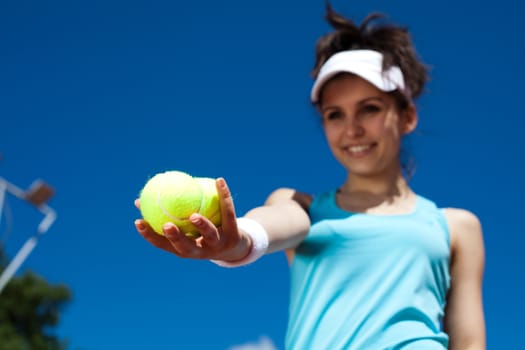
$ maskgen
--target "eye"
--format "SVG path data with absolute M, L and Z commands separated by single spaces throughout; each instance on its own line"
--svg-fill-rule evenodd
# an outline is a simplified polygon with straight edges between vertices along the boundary
M 328 111 L 323 114 L 323 119 L 328 121 L 331 120 L 335 120 L 340 119 L 344 116 L 343 115 L 340 111 L 334 110 L 330 111 Z
M 377 113 L 381 111 L 381 107 L 375 104 L 368 104 L 363 106 L 362 111 L 367 114 L 372 114 Z

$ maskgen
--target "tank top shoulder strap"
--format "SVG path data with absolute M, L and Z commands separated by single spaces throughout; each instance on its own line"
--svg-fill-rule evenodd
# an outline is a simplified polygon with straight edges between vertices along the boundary
M 438 224 L 443 231 L 448 244 L 450 244 L 450 234 L 448 225 L 443 209 L 438 207 L 434 202 L 422 196 L 418 195 L 418 206 L 416 209 L 419 215 L 428 215 L 435 219 Z
M 322 219 L 339 218 L 349 215 L 345 213 L 337 207 L 335 199 L 335 190 L 316 194 L 313 198 L 308 211 L 312 224 Z
M 319 208 L 319 207 L 323 207 L 330 206 L 331 203 L 333 203 L 335 195 L 335 191 L 327 191 L 329 192 L 324 192 L 317 194 L 313 197 L 312 203 L 310 205 L 310 210 L 315 210 Z

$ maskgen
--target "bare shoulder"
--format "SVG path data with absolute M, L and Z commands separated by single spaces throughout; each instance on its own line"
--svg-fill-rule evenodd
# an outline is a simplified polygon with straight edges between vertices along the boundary
M 479 218 L 472 212 L 465 209 L 455 208 L 445 208 L 444 211 L 447 221 L 451 229 L 456 227 L 462 229 L 474 229 L 481 228 L 481 224 Z
M 291 188 L 280 188 L 273 191 L 268 197 L 265 203 L 267 205 L 271 205 L 278 204 L 284 202 L 293 201 L 299 204 L 303 209 L 307 210 L 312 202 L 312 195 L 304 192 L 301 192 Z
M 478 217 L 470 211 L 458 208 L 445 208 L 444 212 L 450 232 L 451 238 L 452 248 L 460 249 L 469 246 L 473 248 L 477 247 L 478 249 L 482 249 L 483 244 L 482 229 L 481 223 Z

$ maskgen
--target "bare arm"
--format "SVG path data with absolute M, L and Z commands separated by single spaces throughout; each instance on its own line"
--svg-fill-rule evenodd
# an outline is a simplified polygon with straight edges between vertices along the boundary
M 165 224 L 163 228 L 163 235 L 156 234 L 143 219 L 137 219 L 134 224 L 138 232 L 150 243 L 156 247 L 184 258 L 221 260 L 226 261 L 237 261 L 246 257 L 250 250 L 252 245 L 251 237 L 237 228 L 236 214 L 230 191 L 224 179 L 220 178 L 216 182 L 220 200 L 222 223 L 220 228 L 215 227 L 210 221 L 201 215 L 196 213 L 190 217 L 191 222 L 200 230 L 201 237 L 193 239 L 186 236 L 172 223 Z M 290 189 L 280 189 L 270 195 L 263 206 L 251 210 L 244 216 L 258 221 L 269 234 L 269 252 L 293 248 L 300 243 L 309 230 L 310 221 L 305 209 L 309 202 L 309 197 Z M 140 209 L 140 204 L 137 199 L 135 205 Z
M 451 287 L 447 299 L 444 324 L 446 331 L 450 338 L 449 349 L 456 350 L 482 350 L 486 348 L 486 341 L 482 294 L 482 283 L 485 257 L 481 226 L 477 217 L 469 211 L 458 209 L 446 209 L 445 214 L 449 225 L 451 236 Z
M 283 250 L 289 250 L 294 248 L 305 238 L 310 226 L 310 221 L 307 210 L 311 200 L 310 196 L 296 191 L 292 189 L 284 188 L 275 191 L 269 196 L 264 205 L 251 210 L 244 216 L 255 220 L 263 225 L 269 236 L 269 243 L 268 253 Z

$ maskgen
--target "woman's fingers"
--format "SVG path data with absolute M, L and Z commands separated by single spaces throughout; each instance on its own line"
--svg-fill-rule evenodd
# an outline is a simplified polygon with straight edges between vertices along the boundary
M 137 219 L 134 223 L 137 231 L 141 234 L 143 238 L 156 247 L 174 253 L 176 253 L 173 247 L 168 240 L 164 237 L 153 231 L 149 225 L 145 221 L 141 219 Z
M 237 236 L 238 234 L 235 209 L 231 193 L 227 185 L 225 180 L 222 178 L 218 178 L 216 181 L 217 190 L 219 195 L 219 199 L 221 214 L 221 224 L 222 232 L 230 236 Z
M 189 218 L 192 223 L 199 231 L 204 241 L 206 242 L 205 246 L 216 246 L 220 241 L 219 232 L 217 228 L 210 220 L 203 216 L 197 213 L 193 213 Z
M 227 250 L 238 245 L 240 239 L 237 227 L 236 216 L 235 210 L 231 193 L 224 179 L 219 177 L 216 181 L 216 185 L 219 197 L 219 202 L 221 214 L 221 228 L 219 229 L 208 219 L 200 214 L 196 213 L 190 216 L 190 220 L 200 232 L 201 237 L 195 239 L 187 236 L 179 230 L 177 226 L 172 223 L 166 223 L 163 227 L 164 236 L 154 232 L 151 228 L 144 220 L 140 219 L 135 221 L 135 225 L 138 232 L 149 242 L 156 247 L 185 258 L 212 259 L 225 254 Z M 140 200 L 136 199 L 134 203 L 136 207 L 140 210 Z
M 163 225 L 163 231 L 166 238 L 169 242 L 175 252 L 175 254 L 185 258 L 200 258 L 202 254 L 200 247 L 197 245 L 196 240 L 187 236 L 179 230 L 177 226 L 172 223 L 167 223 Z
M 161 235 L 153 231 L 149 225 L 143 219 L 137 219 L 135 222 L 135 226 L 138 232 L 150 243 L 154 246 L 184 258 L 200 258 L 202 255 L 202 250 L 197 244 L 195 240 L 187 236 L 180 231 L 177 226 L 172 223 L 166 223 L 163 227 L 163 231 L 164 235 Z

